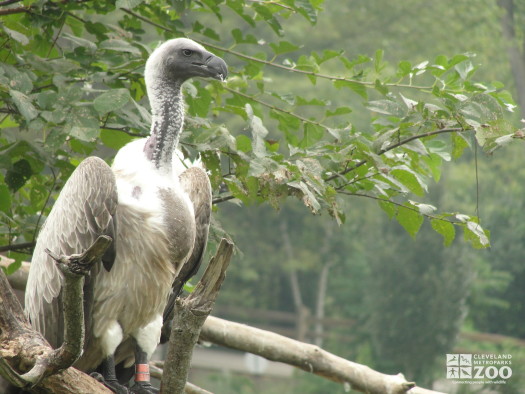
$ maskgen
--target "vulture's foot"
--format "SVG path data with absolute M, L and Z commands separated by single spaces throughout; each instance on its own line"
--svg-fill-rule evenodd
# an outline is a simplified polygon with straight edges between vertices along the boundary
M 156 388 L 151 385 L 150 382 L 135 382 L 135 384 L 131 387 L 130 391 L 131 393 L 142 394 L 147 394 L 160 393 L 160 391 Z
M 103 377 L 100 373 L 95 372 L 90 374 L 90 376 L 94 378 L 112 391 L 117 394 L 129 394 L 129 390 L 124 386 L 119 383 L 118 380 L 114 379 L 107 379 Z

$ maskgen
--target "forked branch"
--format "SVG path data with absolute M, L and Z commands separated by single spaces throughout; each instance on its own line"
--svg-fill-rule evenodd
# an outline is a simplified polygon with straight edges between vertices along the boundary
M 172 325 L 167 354 L 164 366 L 165 367 L 161 383 L 161 392 L 175 394 L 183 393 L 185 388 L 194 346 L 198 339 L 202 326 L 210 314 L 225 277 L 225 273 L 233 252 L 233 243 L 227 239 L 222 239 L 215 255 L 211 260 L 205 272 L 192 293 L 185 299 L 178 298 Z
M 83 348 L 84 334 L 83 298 L 82 290 L 84 275 L 88 273 L 94 263 L 100 260 L 102 256 L 111 243 L 111 237 L 101 236 L 83 254 L 68 256 L 58 256 L 51 252 L 47 251 L 56 262 L 64 275 L 63 301 L 64 315 L 64 342 L 59 349 L 53 350 L 41 335 L 32 329 L 24 316 L 21 305 L 13 294 L 2 270 L 0 274 L 0 298 L 3 302 L 0 311 L 0 372 L 10 383 L 18 387 L 30 388 L 40 384 L 44 379 L 70 367 L 80 356 Z M 87 382 L 77 376 L 82 372 L 69 369 L 65 376 L 76 376 L 74 380 L 65 379 L 65 384 L 57 388 L 53 381 L 43 385 L 55 387 L 48 392 L 64 392 L 68 391 L 63 386 L 71 387 L 76 384 L 87 387 L 92 386 L 91 392 L 107 392 L 92 379 L 86 376 Z M 55 384 L 63 379 L 64 375 L 54 380 Z M 20 373 L 16 370 L 29 370 L 24 373 Z

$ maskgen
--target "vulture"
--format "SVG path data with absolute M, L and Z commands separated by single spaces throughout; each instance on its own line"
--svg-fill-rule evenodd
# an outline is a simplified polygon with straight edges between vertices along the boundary
M 159 392 L 149 382 L 148 362 L 168 324 L 175 300 L 185 282 L 197 272 L 207 241 L 211 209 L 211 186 L 206 172 L 199 166 L 185 167 L 178 156 L 177 147 L 183 124 L 184 108 L 181 86 L 188 78 L 201 77 L 224 81 L 227 76 L 227 64 L 191 39 L 177 38 L 165 42 L 152 52 L 145 65 L 145 81 L 152 114 L 152 122 L 149 137 L 133 141 L 119 150 L 111 167 L 98 157 L 89 157 L 80 163 L 66 183 L 44 224 L 38 236 L 31 264 L 25 298 L 26 314 L 34 328 L 41 332 L 54 348 L 61 346 L 63 338 L 62 290 L 64 279 L 56 264 L 45 252 L 46 248 L 61 256 L 84 252 L 100 235 L 111 235 L 113 242 L 100 261 L 94 265 L 83 286 L 86 334 L 83 354 L 74 366 L 86 372 L 100 371 L 106 385 L 119 394 L 129 390 L 116 380 L 115 365 L 135 366 L 135 382 L 129 391 L 141 393 Z

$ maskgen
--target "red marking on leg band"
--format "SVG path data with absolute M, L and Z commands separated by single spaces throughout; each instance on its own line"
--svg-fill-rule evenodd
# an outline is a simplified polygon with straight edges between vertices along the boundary
M 137 382 L 150 382 L 149 364 L 135 364 L 135 376 L 134 380 Z

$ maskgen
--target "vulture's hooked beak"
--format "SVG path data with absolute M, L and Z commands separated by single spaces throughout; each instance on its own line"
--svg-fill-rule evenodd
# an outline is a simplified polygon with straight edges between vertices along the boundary
M 202 68 L 209 78 L 210 77 L 219 80 L 223 82 L 225 81 L 228 75 L 228 71 L 227 66 L 224 60 L 216 55 L 211 55 L 206 59 L 205 63 L 193 63 L 193 64 Z

